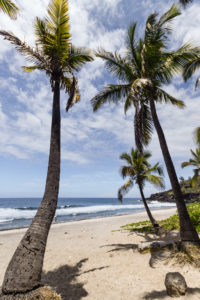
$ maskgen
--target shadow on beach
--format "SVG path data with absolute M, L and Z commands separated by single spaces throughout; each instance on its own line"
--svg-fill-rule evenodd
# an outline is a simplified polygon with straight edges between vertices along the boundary
M 106 266 L 95 268 L 90 269 L 86 271 L 81 272 L 82 265 L 88 261 L 88 258 L 86 258 L 81 260 L 75 265 L 74 266 L 64 265 L 52 271 L 47 272 L 42 274 L 42 283 L 43 285 L 47 285 L 53 288 L 57 293 L 61 295 L 62 299 L 63 300 L 79 300 L 88 295 L 87 291 L 84 288 L 84 283 L 78 282 L 76 278 L 82 274 L 83 274 L 96 271 L 97 270 L 101 270 L 105 268 L 108 268 L 110 266 Z
M 82 266 L 88 259 L 84 259 L 80 261 L 74 266 L 64 265 L 52 271 L 47 272 L 42 274 L 42 284 L 47 285 L 51 287 L 59 294 L 60 294 L 63 300 L 79 300 L 88 295 L 87 291 L 84 288 L 84 284 L 77 281 L 76 277 L 80 275 L 80 270 Z
M 167 294 L 166 290 L 161 290 L 163 291 L 153 291 L 145 294 L 143 298 L 143 299 L 148 300 L 165 299 L 165 298 L 169 299 L 169 295 Z M 188 288 L 187 293 L 185 297 L 189 296 L 190 295 L 199 295 L 200 291 L 200 288 Z

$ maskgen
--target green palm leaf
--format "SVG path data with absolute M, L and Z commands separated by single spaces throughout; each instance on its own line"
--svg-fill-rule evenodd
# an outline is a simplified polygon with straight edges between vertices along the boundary
M 14 19 L 16 19 L 17 15 L 19 11 L 19 8 L 10 0 L 0 0 L 0 12 L 1 10 L 5 13 L 11 18 Z

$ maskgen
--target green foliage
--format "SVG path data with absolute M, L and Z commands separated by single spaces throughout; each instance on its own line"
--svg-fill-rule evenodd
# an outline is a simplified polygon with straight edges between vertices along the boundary
M 128 177 L 129 177 L 129 180 L 119 189 L 118 194 L 118 198 L 121 202 L 123 199 L 123 195 L 127 193 L 132 187 L 134 183 L 134 182 L 139 185 L 140 189 L 143 189 L 145 182 L 148 182 L 154 185 L 155 187 L 164 188 L 163 177 L 163 172 L 162 168 L 158 163 L 153 166 L 152 167 L 148 161 L 148 160 L 151 156 L 150 152 L 146 151 L 142 153 L 139 152 L 139 150 L 132 148 L 130 154 L 126 153 L 125 152 L 121 154 L 120 158 L 126 162 L 128 164 L 121 167 L 121 174 L 123 178 Z M 154 175 L 154 174 L 158 174 L 159 175 Z
M 145 220 L 147 221 L 143 221 L 135 223 L 127 224 L 120 227 L 123 229 L 125 229 L 130 231 L 145 232 L 153 231 L 153 227 L 151 223 L 152 222 Z
M 15 19 L 16 19 L 17 15 L 19 11 L 18 7 L 10 0 L 0 0 L 0 11 L 2 11 L 7 14 L 10 18 Z
M 200 202 L 196 202 L 191 204 L 187 205 L 188 212 L 190 216 L 192 222 L 197 232 L 200 232 Z M 131 231 L 145 232 L 149 232 L 153 231 L 153 227 L 150 222 L 151 221 L 144 221 L 140 222 L 134 223 L 123 225 L 125 226 L 121 226 L 122 229 L 125 229 Z M 178 230 L 180 229 L 178 213 L 164 220 L 158 222 L 160 226 L 164 229 L 168 231 L 174 230 Z

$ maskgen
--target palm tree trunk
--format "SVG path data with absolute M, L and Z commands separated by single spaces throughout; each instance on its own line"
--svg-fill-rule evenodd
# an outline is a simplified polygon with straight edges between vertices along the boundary
M 50 145 L 50 149 L 48 169 L 44 196 L 40 206 L 30 226 L 25 235 L 22 239 L 11 260 L 6 271 L 2 288 L 2 292 L 6 294 L 30 291 L 40 285 L 41 275 L 46 244 L 49 231 L 56 209 L 59 189 L 60 171 L 60 82 L 59 80 L 55 82 L 55 86 L 53 99 L 52 120 Z
M 191 222 L 185 203 L 177 177 L 175 169 L 170 155 L 164 134 L 157 115 L 155 104 L 153 99 L 150 99 L 150 106 L 152 117 L 157 134 L 159 139 L 160 145 L 163 155 L 167 170 L 171 184 L 175 199 L 179 216 L 180 226 L 180 236 L 182 241 L 184 241 L 199 242 L 199 238 L 197 233 Z
M 160 227 L 159 226 L 155 219 L 153 217 L 146 201 L 143 191 L 141 184 L 138 184 L 140 192 L 142 199 L 143 202 L 148 216 L 151 222 L 153 227 L 156 228 Z

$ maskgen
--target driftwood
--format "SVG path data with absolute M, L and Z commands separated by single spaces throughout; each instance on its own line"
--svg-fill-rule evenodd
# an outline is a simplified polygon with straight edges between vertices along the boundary
M 179 249 L 180 245 L 180 242 L 178 241 L 171 241 L 155 240 L 157 241 L 146 242 L 142 242 L 138 247 L 138 251 L 142 253 L 143 252 L 145 252 L 149 250 L 158 250 L 164 248 L 175 249 Z

